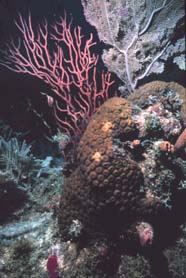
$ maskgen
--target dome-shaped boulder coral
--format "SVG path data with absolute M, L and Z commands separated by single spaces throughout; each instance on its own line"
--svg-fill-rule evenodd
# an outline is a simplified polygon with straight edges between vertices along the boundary
M 115 144 L 115 140 L 128 141 L 133 141 L 137 136 L 138 132 L 131 116 L 131 108 L 129 102 L 124 99 L 115 97 L 105 102 L 98 110 L 91 120 L 76 150 L 76 160 L 77 168 L 67 179 L 62 191 L 62 195 L 59 216 L 59 227 L 63 240 L 73 240 L 83 234 L 83 236 L 92 234 L 101 233 L 105 235 L 113 235 L 118 238 L 125 228 L 138 219 L 142 219 L 140 215 L 141 211 L 140 204 L 144 203 L 145 193 L 141 193 L 141 187 L 143 184 L 143 175 L 138 165 L 127 148 L 120 148 Z M 155 208 L 158 201 L 154 200 L 153 207 Z M 148 203 L 150 210 L 152 208 Z

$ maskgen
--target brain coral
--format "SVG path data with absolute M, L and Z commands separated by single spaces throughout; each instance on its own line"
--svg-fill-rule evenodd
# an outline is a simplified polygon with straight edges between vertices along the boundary
M 78 229 L 83 228 L 84 234 L 97 233 L 95 232 L 115 235 L 119 233 L 128 225 L 135 221 L 140 212 L 140 200 L 143 200 L 144 196 L 140 191 L 140 187 L 143 183 L 143 175 L 137 163 L 133 159 L 130 153 L 127 149 L 119 149 L 114 142 L 118 139 L 122 141 L 133 141 L 137 135 L 137 130 L 131 116 L 131 109 L 127 100 L 115 97 L 105 102 L 98 110 L 91 120 L 76 150 L 76 170 L 67 179 L 63 188 L 59 216 L 59 224 L 61 235 L 64 240 L 68 240 L 73 238 L 73 232 L 76 227 Z

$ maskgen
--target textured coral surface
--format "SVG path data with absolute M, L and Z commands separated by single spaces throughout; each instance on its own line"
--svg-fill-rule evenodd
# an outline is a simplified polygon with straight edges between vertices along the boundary
M 115 140 L 119 139 L 123 141 L 133 141 L 137 135 L 137 130 L 131 116 L 131 109 L 129 103 L 125 100 L 121 98 L 112 98 L 103 104 L 91 120 L 81 140 L 77 149 L 77 168 L 67 180 L 63 188 L 61 205 L 59 219 L 59 224 L 63 239 L 71 239 L 70 232 L 73 220 L 77 220 L 81 222 L 85 231 L 89 230 L 113 234 L 121 234 L 122 230 L 133 221 L 135 221 L 140 212 L 139 201 L 142 197 L 142 193 L 140 191 L 140 187 L 143 183 L 143 175 L 138 165 L 133 159 L 130 153 L 127 149 L 121 149 L 116 146 Z
M 177 94 L 181 101 L 180 110 L 181 118 L 185 126 L 186 124 L 186 89 L 182 86 L 177 83 L 173 82 L 155 81 L 148 83 L 141 87 L 132 94 L 130 95 L 128 99 L 133 105 L 137 105 L 141 107 L 142 109 L 156 103 L 161 102 L 161 96 L 163 100 L 163 94 L 167 93 L 167 96 L 172 94 Z M 179 104 L 177 103 L 172 99 L 170 104 L 168 105 L 172 106 L 171 109 L 175 109 L 178 107 L 174 107 Z M 151 101 L 153 103 L 150 103 L 150 99 Z
M 117 273 L 120 255 L 133 252 L 145 255 L 151 262 L 151 271 L 158 277 L 168 277 L 168 267 L 166 258 L 161 251 L 174 243 L 178 238 L 181 227 L 185 220 L 186 168 L 185 142 L 186 104 L 186 98 L 185 89 L 177 83 L 156 81 L 142 86 L 127 99 L 113 97 L 104 103 L 90 121 L 75 151 L 75 163 L 71 175 L 67 178 L 62 191 L 59 215 L 59 226 L 62 239 L 78 242 L 81 247 L 89 248 L 95 244 L 98 247 L 96 261 L 99 265 L 96 269 L 110 275 L 105 277 L 113 277 L 113 273 Z M 181 139 L 179 151 L 171 151 L 171 148 L 176 146 Z M 114 268 L 110 270 L 108 266 L 113 265 L 113 260 L 115 260 Z M 161 270 L 156 271 L 159 264 L 163 264 Z M 105 246 L 99 245 L 104 242 Z M 101 264 L 103 258 L 104 266 Z

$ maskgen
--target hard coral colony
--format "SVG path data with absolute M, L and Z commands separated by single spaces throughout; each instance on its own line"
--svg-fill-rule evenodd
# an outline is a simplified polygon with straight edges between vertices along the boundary
M 175 213 L 176 207 L 174 195 L 180 182 L 184 180 L 186 176 L 182 170 L 182 177 L 178 177 L 174 169 L 174 163 L 177 159 L 177 154 L 172 152 L 172 157 L 157 157 L 158 145 L 161 148 L 164 137 L 171 142 L 175 142 L 178 136 L 177 142 L 184 142 L 185 129 L 180 138 L 179 135 L 184 127 L 185 120 L 186 98 L 184 88 L 174 83 L 158 82 L 152 82 L 142 87 L 127 100 L 115 97 L 108 100 L 98 109 L 97 113 L 93 116 L 76 149 L 76 167 L 74 171 L 67 179 L 63 188 L 59 214 L 59 226 L 62 239 L 78 242 L 88 242 L 93 239 L 103 238 L 120 245 L 120 249 L 125 246 L 127 241 L 133 242 L 136 248 L 143 248 L 153 246 L 161 246 L 167 239 L 167 232 L 171 234 L 171 229 L 173 217 L 177 217 Z M 157 129 L 141 132 L 142 127 L 141 116 L 145 109 L 150 114 L 155 110 L 155 116 L 161 118 L 162 130 L 160 134 Z M 168 132 L 164 132 L 164 123 L 176 121 L 179 119 L 181 123 L 180 128 Z M 166 185 L 169 191 L 161 185 L 163 174 L 170 171 L 173 179 Z M 76 221 L 80 228 L 77 233 L 71 233 L 71 227 Z M 181 163 L 184 164 L 185 157 L 182 153 Z M 152 107 L 162 105 L 161 110 Z M 166 204 L 169 195 L 170 206 Z M 179 146 L 185 147 L 184 143 L 179 143 Z M 147 170 L 150 164 L 152 170 Z

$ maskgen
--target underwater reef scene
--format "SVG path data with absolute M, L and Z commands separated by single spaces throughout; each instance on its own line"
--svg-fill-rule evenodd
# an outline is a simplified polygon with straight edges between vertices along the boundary
M 185 13 L 183 0 L 75 0 L 0 0 L 0 92 L 1 96 L 0 109 L 0 278 L 186 278 L 186 106 L 185 45 Z

